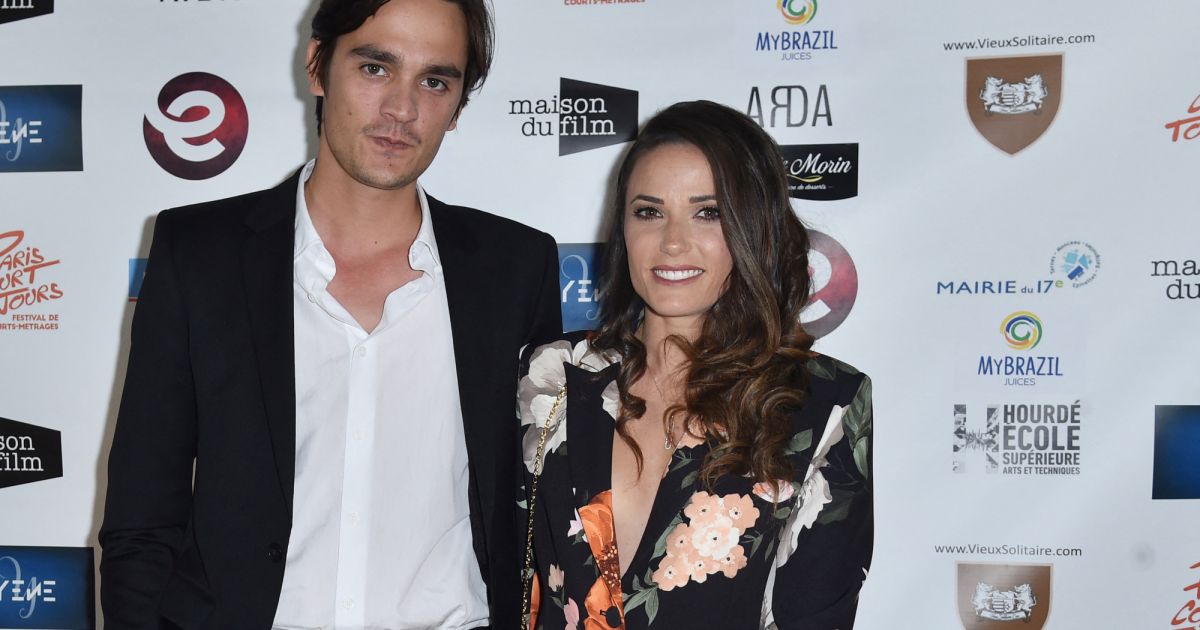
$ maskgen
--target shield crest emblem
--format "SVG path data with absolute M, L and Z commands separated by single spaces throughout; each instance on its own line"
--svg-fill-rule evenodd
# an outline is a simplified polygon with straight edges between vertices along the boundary
M 982 136 L 998 148 L 1010 154 L 1015 154 L 1027 147 L 1043 135 L 1055 118 L 1061 101 L 1063 54 L 966 59 L 965 102 L 971 121 Z
M 1047 622 L 1051 601 L 1051 580 L 1052 566 L 1043 564 L 976 564 L 959 562 L 957 566 L 957 607 L 964 630 L 1041 630 Z

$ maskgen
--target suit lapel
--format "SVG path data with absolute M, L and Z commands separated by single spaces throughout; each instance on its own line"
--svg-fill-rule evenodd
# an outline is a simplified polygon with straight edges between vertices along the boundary
M 254 349 L 273 452 L 281 489 L 288 508 L 287 519 L 291 521 L 295 471 L 295 363 L 292 294 L 295 203 L 299 172 L 263 195 L 259 203 L 247 216 L 246 224 L 251 230 L 242 247 L 242 274 L 251 325 Z

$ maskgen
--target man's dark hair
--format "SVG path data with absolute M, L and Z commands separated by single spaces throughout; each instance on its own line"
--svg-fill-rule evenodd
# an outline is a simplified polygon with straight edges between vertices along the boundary
M 311 24 L 312 39 L 317 41 L 315 53 L 307 70 L 315 74 L 323 86 L 327 84 L 332 55 L 339 37 L 357 29 L 390 0 L 322 0 Z M 493 58 L 494 36 L 492 15 L 485 0 L 443 0 L 458 6 L 463 11 L 468 33 L 467 63 L 464 72 L 464 86 L 458 107 L 460 111 L 468 102 L 470 94 L 480 88 L 488 75 Z M 320 136 L 323 113 L 323 97 L 317 97 L 316 104 L 317 132 Z

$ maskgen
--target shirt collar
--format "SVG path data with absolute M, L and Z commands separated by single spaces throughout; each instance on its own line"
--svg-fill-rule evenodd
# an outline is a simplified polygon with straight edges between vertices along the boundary
M 440 267 L 440 256 L 434 235 L 427 195 L 418 182 L 416 188 L 421 215 L 421 223 L 409 253 L 410 263 L 415 270 L 427 272 L 431 272 Z M 313 246 L 320 244 L 323 248 L 323 243 L 312 222 L 307 205 L 304 192 L 304 186 L 312 174 L 317 160 L 313 159 L 308 162 L 301 171 L 296 196 L 296 211 L 294 249 L 294 261 L 300 258 L 304 251 Z

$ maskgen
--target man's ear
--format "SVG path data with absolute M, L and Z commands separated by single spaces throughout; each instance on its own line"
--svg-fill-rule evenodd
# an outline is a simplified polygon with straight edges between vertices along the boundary
M 314 61 L 318 43 L 316 39 L 310 39 L 307 48 L 305 67 L 307 74 L 310 93 L 316 96 L 325 97 L 324 88 L 321 82 L 319 69 L 314 66 Z

